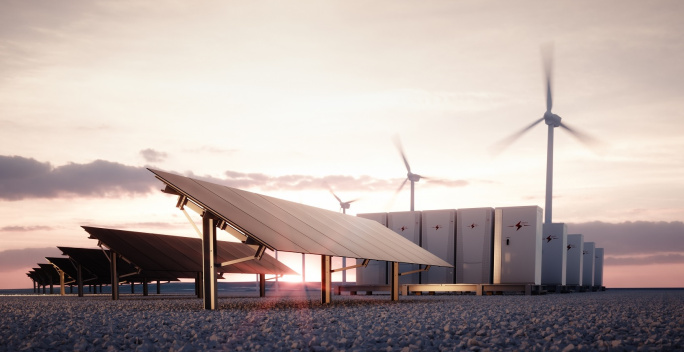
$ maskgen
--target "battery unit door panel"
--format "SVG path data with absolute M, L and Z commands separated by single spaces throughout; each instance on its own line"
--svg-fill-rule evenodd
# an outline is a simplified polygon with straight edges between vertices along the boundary
M 522 207 L 514 207 L 496 208 L 495 213 L 495 222 L 500 222 L 496 225 L 495 236 L 496 240 L 495 248 L 494 284 L 520 283 L 541 284 L 541 269 L 542 255 L 541 251 L 542 229 L 542 211 L 540 207 L 534 206 L 524 206 Z
M 457 214 L 455 283 L 492 284 L 492 280 L 493 240 L 494 234 L 493 230 L 494 208 L 470 208 L 468 209 L 458 209 Z
M 582 285 L 583 262 L 584 238 L 582 234 L 569 234 L 567 237 L 568 243 L 566 249 L 567 256 L 566 277 L 566 285 Z
M 422 237 L 421 243 L 422 247 L 444 260 L 453 265 L 454 264 L 455 250 L 456 210 L 430 210 L 422 212 L 422 229 L 421 233 Z M 426 272 L 421 273 L 421 283 L 429 284 L 454 283 L 454 268 L 438 267 L 432 267 Z
M 419 246 L 421 245 L 421 238 L 420 234 L 421 228 L 421 212 L 416 211 L 412 212 L 392 212 L 388 213 L 387 227 Z M 416 284 L 420 283 L 420 273 L 413 273 L 415 274 L 404 275 L 400 276 L 399 283 L 402 284 Z M 419 270 L 419 266 L 414 264 L 409 264 L 401 263 L 399 266 L 399 272 L 402 273 Z
M 361 267 L 356 269 L 356 283 L 360 285 L 386 285 L 388 282 L 388 277 L 387 262 L 383 261 L 371 260 L 366 268 Z M 387 213 L 368 213 L 364 214 L 357 214 L 358 217 L 374 220 L 380 223 L 384 226 L 387 226 Z M 363 260 L 358 258 L 355 263 L 362 264 Z

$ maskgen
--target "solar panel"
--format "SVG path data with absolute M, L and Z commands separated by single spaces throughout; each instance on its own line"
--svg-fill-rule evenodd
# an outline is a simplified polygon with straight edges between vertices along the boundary
M 90 273 L 89 275 L 83 274 L 83 280 L 88 284 L 111 284 L 111 280 L 110 263 L 108 257 L 111 251 L 99 249 L 74 248 L 70 247 L 58 247 L 63 253 L 82 265 L 82 267 Z M 178 277 L 174 273 L 164 272 L 154 272 L 148 273 L 142 270 L 139 274 L 137 268 L 119 257 L 117 261 L 117 271 L 120 276 L 125 276 L 126 281 L 134 281 L 138 282 L 145 281 L 178 281 Z
M 71 281 L 76 279 L 77 275 L 77 271 L 76 267 L 70 259 L 65 257 L 46 257 L 47 260 L 52 264 L 56 266 L 68 276 L 67 281 Z
M 157 170 L 149 169 L 163 182 L 177 193 L 186 197 L 198 205 L 236 227 L 252 239 L 272 249 L 279 251 L 376 260 L 449 267 L 452 265 L 374 221 L 309 206 L 178 175 Z
M 48 277 L 50 282 L 57 284 L 60 282 L 60 278 L 59 274 L 52 264 L 51 266 L 51 264 L 40 263 L 38 265 L 42 271 L 42 273 Z
M 172 272 L 179 277 L 192 278 L 196 277 L 197 273 L 202 271 L 202 255 L 201 240 L 197 238 L 175 236 L 83 226 L 92 238 L 100 240 L 108 247 L 121 255 L 139 267 L 145 272 L 154 274 L 166 272 Z M 279 275 L 297 275 L 298 273 L 269 255 L 264 254 L 260 260 L 251 260 L 217 268 L 217 272 L 230 273 L 270 274 Z M 254 257 L 256 250 L 248 245 L 240 243 L 217 241 L 218 253 L 218 262 L 226 262 L 247 257 Z

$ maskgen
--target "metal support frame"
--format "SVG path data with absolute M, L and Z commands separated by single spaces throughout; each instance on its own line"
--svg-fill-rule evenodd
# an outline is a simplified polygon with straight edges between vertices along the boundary
M 331 256 L 325 255 L 321 255 L 321 301 L 323 304 L 327 304 L 331 303 L 332 299 L 332 291 L 331 287 L 332 271 L 331 265 L 332 263 Z
M 160 280 L 157 280 L 156 283 L 157 294 L 159 295 L 161 293 L 161 289 Z
M 133 281 L 130 281 L 131 293 L 132 294 L 136 293 L 135 292 L 135 288 L 134 284 L 135 285 Z
M 142 286 L 143 284 L 143 296 L 148 296 L 149 294 L 148 287 L 148 283 L 146 278 L 144 278 L 143 281 Z
M 391 301 L 398 301 L 399 297 L 399 262 L 391 262 L 390 264 L 391 268 L 390 273 L 390 291 Z
M 119 300 L 119 281 L 117 269 L 117 257 L 118 257 L 117 253 L 110 249 L 110 254 L 111 256 L 110 260 L 111 282 L 112 287 L 111 292 L 112 296 L 112 300 Z
M 362 263 L 363 264 L 359 264 L 347 267 L 344 267 L 336 269 L 332 269 L 331 272 L 331 273 L 343 271 L 341 272 L 348 270 L 361 267 L 367 267 L 370 261 L 370 259 L 364 259 Z
M 217 257 L 216 218 L 209 212 L 204 212 L 203 217 L 202 249 L 203 257 L 203 292 L 204 308 L 207 310 L 216 310 L 218 305 L 217 294 L 217 286 L 216 265 Z
M 417 273 L 424 272 L 428 271 L 431 267 L 431 265 L 428 265 L 424 268 L 421 269 L 405 272 L 397 274 L 400 276 L 413 274 Z

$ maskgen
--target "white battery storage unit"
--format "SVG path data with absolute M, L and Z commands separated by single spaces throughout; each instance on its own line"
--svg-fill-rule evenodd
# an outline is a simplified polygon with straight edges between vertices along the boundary
M 494 226 L 494 208 L 467 208 L 456 210 L 456 244 L 455 283 L 482 284 L 491 284 L 493 279 L 492 272 L 493 260 Z
M 567 248 L 567 226 L 563 223 L 543 223 L 542 250 L 542 285 L 566 285 Z
M 456 225 L 456 210 L 450 209 L 444 210 L 434 210 L 422 211 L 422 220 L 421 243 L 422 247 L 440 258 L 453 265 L 454 264 Z M 454 283 L 454 268 L 438 267 L 431 267 L 428 271 L 420 273 L 420 283 L 425 284 L 431 284 Z
M 421 237 L 420 233 L 421 229 L 421 212 L 417 211 L 409 211 L 405 212 L 388 212 L 387 227 L 420 247 L 421 244 Z M 399 281 L 400 284 L 418 284 L 420 276 L 419 273 L 400 276 Z M 403 273 L 411 271 L 419 270 L 419 266 L 415 264 L 400 263 L 398 272 Z
M 594 286 L 594 276 L 595 254 L 595 242 L 584 242 L 583 259 L 583 267 L 582 282 L 582 286 Z
M 356 285 L 384 285 L 388 284 L 388 270 L 386 261 L 371 260 L 366 268 L 360 267 L 356 269 Z M 380 223 L 384 226 L 387 226 L 387 213 L 367 213 L 363 214 L 356 214 L 360 217 L 376 221 Z M 363 260 L 358 258 L 356 262 L 358 264 L 362 264 Z
M 542 236 L 542 209 L 537 206 L 521 206 L 517 207 L 504 207 L 495 209 L 493 284 L 530 284 L 541 285 L 542 248 L 541 244 Z
M 584 237 L 582 234 L 569 234 L 567 237 L 567 243 L 566 250 L 567 254 L 566 277 L 566 285 L 582 286 L 583 263 Z
M 594 281 L 593 285 L 599 287 L 603 286 L 603 274 L 604 252 L 604 248 L 595 248 L 595 262 L 594 277 Z

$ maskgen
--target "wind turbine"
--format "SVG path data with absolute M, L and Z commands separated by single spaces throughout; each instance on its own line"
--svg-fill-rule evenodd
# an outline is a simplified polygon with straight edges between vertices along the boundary
M 552 199 L 553 177 L 553 161 L 554 129 L 557 127 L 564 129 L 580 141 L 589 145 L 597 142 L 591 137 L 582 133 L 562 122 L 560 116 L 552 112 L 553 102 L 552 87 L 552 46 L 550 45 L 542 48 L 542 53 L 546 82 L 546 111 L 541 118 L 497 144 L 500 150 L 509 145 L 519 138 L 523 134 L 538 124 L 543 121 L 548 125 L 547 154 L 546 189 L 545 204 L 545 223 L 552 223 Z
M 406 182 L 410 181 L 411 185 L 410 204 L 410 210 L 414 212 L 414 198 L 415 182 L 419 182 L 421 178 L 428 179 L 418 174 L 412 173 L 411 169 L 405 154 L 400 140 L 397 136 L 394 140 L 396 146 L 399 151 L 404 163 L 407 170 L 407 177 L 402 183 L 395 193 L 395 194 L 399 193 L 406 183 Z
M 346 202 L 344 202 L 335 194 L 330 186 L 328 186 L 330 192 L 337 200 L 339 202 L 340 208 L 345 215 L 346 213 L 346 209 L 348 209 L 350 208 L 350 204 L 358 200 L 358 199 L 351 200 Z
M 335 194 L 330 186 L 326 183 L 325 184 L 328 188 L 331 194 L 336 198 L 340 205 L 341 211 L 342 209 L 343 214 L 346 214 L 346 209 L 349 209 L 351 203 L 357 201 L 358 199 L 351 200 L 346 202 L 344 202 Z M 342 270 L 342 282 L 345 283 L 347 282 L 346 275 L 346 270 Z M 346 257 L 342 257 L 342 267 L 346 267 Z

